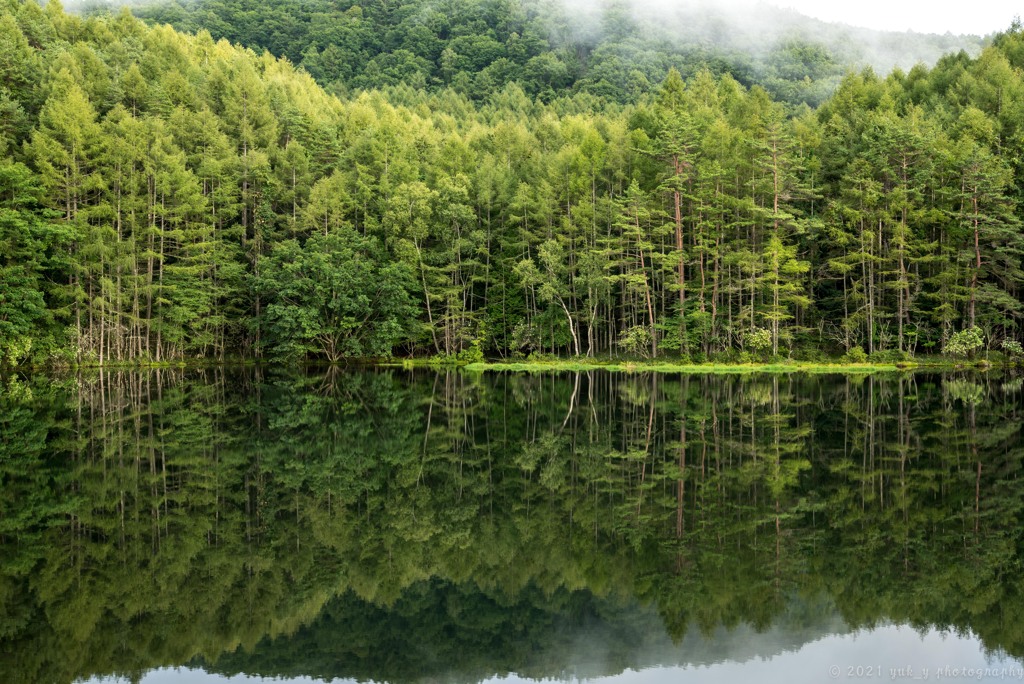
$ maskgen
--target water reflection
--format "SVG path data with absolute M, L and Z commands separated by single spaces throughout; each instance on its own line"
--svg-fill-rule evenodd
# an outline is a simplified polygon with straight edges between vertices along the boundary
M 480 680 L 513 673 L 526 678 L 657 675 L 651 668 L 695 668 L 703 675 L 798 657 L 811 682 L 824 655 L 897 630 L 948 631 L 980 659 L 1024 656 L 1024 603 L 1020 571 L 1022 382 L 1013 377 L 916 375 L 885 377 L 754 376 L 682 377 L 593 373 L 525 376 L 383 371 L 286 373 L 220 371 L 112 373 L 63 380 L 9 379 L 0 386 L 0 678 L 12 682 L 65 682 L 112 674 L 139 681 L 175 671 L 147 671 L 185 665 L 212 673 L 389 681 Z M 924 638 L 920 659 L 930 663 L 949 646 Z

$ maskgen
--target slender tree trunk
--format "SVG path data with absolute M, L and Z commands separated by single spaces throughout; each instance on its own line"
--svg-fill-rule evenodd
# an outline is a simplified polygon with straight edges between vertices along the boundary
M 970 293 L 969 312 L 969 326 L 974 328 L 976 321 L 975 311 L 976 309 L 976 296 L 978 284 L 978 278 L 981 267 L 980 243 L 978 211 L 978 199 L 976 191 L 972 197 L 973 217 L 974 248 L 975 252 L 975 267 L 972 274 Z
M 566 316 L 573 342 L 573 346 L 576 357 L 581 356 L 581 350 L 577 330 L 570 312 L 563 298 L 560 295 L 557 299 Z M 554 342 L 552 342 L 552 349 L 554 352 Z
M 673 192 L 675 229 L 676 247 L 679 254 L 678 273 L 680 329 L 680 335 L 681 341 L 685 340 L 686 329 L 685 316 L 685 262 L 683 254 L 683 237 L 681 203 L 681 196 L 677 187 Z M 677 182 L 683 171 L 683 165 L 677 154 L 673 158 L 674 170 L 677 178 Z
M 422 257 L 422 255 L 418 241 L 415 243 L 421 275 L 421 279 L 424 291 L 425 302 L 428 315 L 428 322 L 430 326 L 432 338 L 435 349 L 435 353 L 440 354 L 440 347 L 438 341 L 435 327 L 431 309 L 430 298 L 429 292 L 425 275 L 425 266 Z
M 163 298 L 163 285 L 165 254 L 165 246 L 166 226 L 165 221 L 166 209 L 164 205 L 164 198 L 161 198 L 161 202 L 162 214 L 160 222 L 160 248 L 158 268 L 159 268 L 158 281 L 157 285 L 159 294 L 157 304 L 157 317 L 161 319 L 161 312 L 162 306 L 160 302 Z M 163 321 L 158 319 L 157 326 L 156 359 L 159 363 L 163 356 L 163 340 L 162 336 L 163 328 Z

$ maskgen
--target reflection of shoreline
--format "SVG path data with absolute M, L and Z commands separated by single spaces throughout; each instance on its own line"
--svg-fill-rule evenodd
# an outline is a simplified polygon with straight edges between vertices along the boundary
M 467 600 L 477 606 L 489 602 L 483 593 L 476 603 L 465 595 L 480 590 L 432 582 L 412 589 L 413 600 L 400 599 L 391 610 L 372 606 L 350 596 L 333 600 L 318 619 L 295 634 L 261 642 L 252 653 L 238 652 L 220 658 L 207 669 L 226 675 L 286 676 L 299 672 L 327 680 L 349 678 L 399 682 L 480 682 L 495 676 L 513 675 L 540 680 L 551 678 L 587 680 L 655 669 L 707 667 L 726 663 L 741 664 L 793 653 L 825 638 L 852 634 L 826 601 L 807 606 L 796 602 L 769 628 L 761 632 L 743 623 L 731 629 L 720 627 L 705 635 L 694 628 L 676 643 L 669 637 L 659 615 L 652 607 L 630 602 L 624 605 L 580 593 L 570 600 L 575 610 L 547 617 L 552 629 L 545 639 L 526 645 L 491 641 L 471 630 L 450 632 L 452 643 L 423 642 L 422 634 L 431 632 L 426 623 L 439 613 L 433 608 Z M 389 646 L 389 669 L 379 670 L 365 664 L 343 641 L 348 624 L 366 618 L 380 624 L 374 641 Z M 513 623 L 543 603 L 543 597 L 532 588 L 519 601 L 503 607 Z M 419 616 L 412 614 L 412 601 L 421 603 L 424 592 L 433 596 Z M 466 654 L 475 654 L 472 667 L 466 667 Z M 321 651 L 317 659 L 307 656 L 315 649 Z M 405 629 L 402 633 L 387 630 L 396 626 Z M 326 669 L 308 669 L 317 662 Z M 563 596 L 555 603 L 566 604 Z
M 605 371 L 610 372 L 684 374 L 690 375 L 807 373 L 820 374 L 851 374 L 856 375 L 901 372 L 913 370 L 952 370 L 964 364 L 903 362 L 898 364 L 888 363 L 845 363 L 838 360 L 834 363 L 817 363 L 799 362 L 728 364 L 713 363 L 699 364 L 686 364 L 667 361 L 647 361 L 593 362 L 585 360 L 553 360 L 555 361 L 483 362 L 466 364 L 459 367 L 471 372 L 491 371 L 496 372 L 523 372 L 532 373 Z M 421 362 L 415 360 L 402 362 L 403 367 L 433 367 L 429 361 Z
M 559 626 L 556 639 L 519 664 L 504 662 L 474 670 L 458 669 L 458 663 L 430 663 L 437 669 L 415 671 L 425 663 L 413 664 L 405 677 L 384 677 L 389 681 L 458 683 L 559 680 L 617 682 L 677 681 L 685 674 L 686 680 L 715 681 L 818 682 L 833 664 L 842 668 L 842 679 L 869 678 L 857 672 L 859 665 L 874 673 L 870 678 L 899 679 L 898 672 L 910 663 L 930 663 L 934 674 L 936 665 L 959 663 L 948 667 L 1020 667 L 1019 662 L 1003 654 L 987 654 L 975 634 L 961 635 L 928 628 L 924 633 L 908 625 L 881 624 L 871 628 L 849 629 L 826 601 L 812 605 L 794 601 L 771 627 L 761 632 L 744 623 L 730 629 L 720 626 L 707 635 L 692 630 L 679 642 L 673 642 L 665 632 L 659 617 L 650 609 L 636 604 L 622 608 L 613 621 Z M 225 675 L 281 676 L 300 668 L 288 667 L 265 672 L 252 662 L 279 661 L 273 653 L 307 654 L 311 645 L 336 643 L 340 635 L 319 619 L 295 635 L 262 642 L 253 654 L 236 653 L 219 660 L 211 670 Z M 328 680 L 352 674 L 353 670 L 326 670 L 307 673 Z M 623 633 L 622 624 L 633 626 L 634 632 Z M 409 642 L 400 649 L 414 648 L 412 633 Z M 456 644 L 447 652 L 458 653 L 461 649 Z M 327 658 L 334 665 L 345 658 Z M 367 675 L 356 667 L 360 679 Z
M 329 638 L 309 636 L 300 667 L 309 671 L 345 664 L 342 676 L 411 680 L 423 671 L 558 673 L 568 668 L 564 655 L 598 643 L 587 662 L 611 672 L 641 666 L 645 635 L 667 633 L 680 644 L 725 625 L 780 637 L 779 625 L 811 625 L 791 643 L 885 620 L 974 631 L 991 647 L 1024 654 L 1023 613 L 1015 582 L 1024 506 L 1016 486 L 1024 411 L 1020 382 L 989 376 L 669 376 L 649 374 L 473 374 L 375 369 L 324 372 L 241 369 L 235 373 L 101 373 L 86 381 L 59 385 L 26 378 L 0 394 L 0 596 L 19 598 L 3 606 L 4 646 L 15 684 L 66 682 L 93 672 L 143 672 L 160 665 L 206 661 L 227 669 L 238 646 L 268 661 L 237 660 L 237 668 L 279 673 L 290 648 L 255 648 L 271 635 L 297 634 L 328 616 L 338 626 Z M 338 659 L 316 661 L 326 642 L 345 646 Z M 805 596 L 826 596 L 825 608 L 792 600 Z M 766 656 L 757 651 L 720 656 L 751 661 Z
M 513 629 L 501 632 L 507 641 L 457 626 L 437 626 L 453 641 L 425 643 L 421 634 L 432 634 L 427 624 L 449 605 L 464 604 L 480 608 L 494 604 L 494 599 L 472 585 L 459 587 L 434 582 L 411 588 L 409 599 L 400 598 L 392 608 L 381 608 L 349 596 L 336 599 L 325 608 L 325 614 L 293 635 L 261 642 L 251 653 L 240 651 L 215 660 L 210 671 L 227 675 L 244 674 L 283 676 L 298 672 L 326 679 L 351 677 L 402 682 L 431 681 L 476 682 L 494 675 L 514 674 L 541 680 L 552 676 L 589 679 L 654 668 L 711 666 L 723 662 L 744 662 L 794 652 L 829 635 L 850 634 L 842 619 L 825 599 L 813 604 L 793 603 L 767 631 L 759 632 L 747 624 L 728 629 L 720 627 L 705 635 L 693 624 L 681 641 L 673 642 L 655 608 L 630 601 L 597 598 L 585 592 L 555 596 L 555 604 L 566 606 L 562 611 L 554 610 L 540 618 L 550 628 L 531 639 L 519 641 Z M 351 624 L 391 647 L 385 672 L 366 667 L 347 645 L 366 637 L 352 631 Z M 545 603 L 544 593 L 531 588 L 503 608 L 510 625 L 518 623 L 521 616 L 537 613 Z M 321 671 L 300 670 L 313 648 L 322 649 L 316 660 L 329 668 Z M 468 654 L 473 654 L 471 670 L 463 667 Z M 501 618 L 498 614 L 485 617 L 486 624 Z

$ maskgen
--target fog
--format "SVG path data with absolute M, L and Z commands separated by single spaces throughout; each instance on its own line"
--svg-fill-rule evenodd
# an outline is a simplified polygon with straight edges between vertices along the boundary
M 822 2 L 818 0 L 776 0 L 768 4 L 792 8 L 806 15 L 823 20 L 879 30 L 898 31 L 912 31 L 941 34 L 945 33 L 987 35 L 993 32 L 1005 30 L 1021 11 L 1021 6 L 1018 2 L 1005 0 L 988 0 L 967 6 L 962 3 L 944 3 L 931 0 L 904 0 L 898 3 L 887 0 L 860 0 L 856 2 Z
M 567 38 L 594 41 L 611 31 L 624 31 L 620 17 L 624 14 L 635 24 L 637 34 L 675 46 L 701 46 L 748 54 L 757 60 L 767 55 L 782 42 L 799 41 L 824 45 L 842 65 L 854 67 L 870 66 L 884 74 L 896 67 L 906 70 L 918 63 L 933 65 L 942 55 L 963 49 L 974 57 L 980 52 L 983 42 L 981 35 L 962 35 L 946 32 L 941 35 L 901 30 L 884 31 L 819 19 L 773 3 L 739 0 L 559 0 L 576 35 Z M 832 3 L 817 3 L 805 0 L 801 4 L 809 7 L 821 5 L 816 14 L 829 15 Z M 988 34 L 1008 28 L 1013 18 L 1011 14 L 1005 22 L 990 29 Z M 872 7 L 873 3 L 842 4 L 854 19 L 851 8 L 863 6 Z M 864 23 L 869 23 L 870 13 L 864 13 Z M 901 24 L 894 19 L 894 26 Z
M 636 5 L 652 8 L 657 13 L 682 10 L 700 5 L 705 9 L 718 10 L 728 16 L 742 18 L 759 4 L 778 10 L 791 10 L 802 15 L 824 21 L 880 31 L 911 32 L 923 33 L 983 36 L 1006 29 L 1015 18 L 1021 14 L 1021 6 L 1013 0 L 988 0 L 982 3 L 973 3 L 967 11 L 962 3 L 939 3 L 932 0 L 904 0 L 900 2 L 889 0 L 860 0 L 856 2 L 823 2 L 819 0 L 720 0 L 713 2 L 706 0 L 637 0 Z M 151 4 L 154 0 L 67 0 L 64 4 L 67 9 L 76 10 L 88 6 L 113 6 L 139 4 Z M 600 0 L 563 0 L 573 11 L 592 12 L 601 4 Z
M 878 31 L 985 36 L 1006 29 L 1021 12 L 1020 5 L 1006 0 L 978 3 L 965 12 L 963 4 L 936 3 L 931 0 L 909 0 L 902 2 L 887 0 L 861 0 L 855 3 L 827 3 L 816 0 L 637 0 L 632 3 L 638 10 L 654 15 L 688 14 L 695 11 L 701 14 L 717 14 L 726 18 L 744 21 L 753 16 L 797 14 L 825 22 Z M 562 0 L 563 4 L 574 12 L 593 13 L 602 5 L 608 3 L 601 0 Z
M 818 19 L 768 2 L 749 0 L 509 0 L 520 4 L 526 14 L 541 17 L 554 48 L 567 48 L 588 63 L 612 55 L 621 62 L 658 63 L 650 55 L 689 54 L 718 59 L 770 88 L 773 78 L 792 83 L 802 81 L 805 75 L 817 84 L 811 99 L 819 101 L 830 92 L 845 70 L 869 66 L 883 75 L 898 67 L 906 71 L 920 62 L 931 67 L 942 55 L 963 50 L 973 57 L 980 53 L 985 40 L 980 35 L 931 34 L 901 30 L 883 31 Z M 957 26 L 957 18 L 935 5 L 908 15 L 904 6 L 919 7 L 922 3 L 891 3 L 892 10 L 882 11 L 874 0 L 863 0 L 859 3 L 821 3 L 808 0 L 776 0 L 780 4 L 796 5 L 827 19 L 899 27 L 919 18 L 933 26 Z M 986 34 L 1009 28 L 1012 16 L 1003 21 L 999 20 L 1011 11 L 1002 2 L 972 13 L 972 25 L 987 26 Z M 162 0 L 67 0 L 65 6 L 69 11 L 135 5 L 157 4 Z M 417 3 L 451 11 L 465 0 L 394 0 L 394 5 Z M 242 0 L 257 9 L 259 0 Z M 357 0 L 342 0 L 342 4 L 357 4 Z M 175 0 L 183 4 L 202 0 Z M 790 54 L 779 54 L 793 46 Z M 810 52 L 800 46 L 812 45 Z M 384 0 L 358 0 L 362 3 Z

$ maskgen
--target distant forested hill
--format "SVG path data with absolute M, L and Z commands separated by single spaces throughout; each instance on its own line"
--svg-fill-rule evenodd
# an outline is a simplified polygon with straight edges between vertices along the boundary
M 818 105 L 835 87 L 848 68 L 868 65 L 885 74 L 895 66 L 908 69 L 919 62 L 933 64 L 942 54 L 964 50 L 973 55 L 980 51 L 981 38 L 872 31 L 827 23 L 761 4 L 741 13 L 687 2 L 674 9 L 613 0 L 604 4 L 542 0 L 185 0 L 139 6 L 136 15 L 186 31 L 208 30 L 211 35 L 289 59 L 304 68 L 328 89 L 341 93 L 396 85 L 400 82 L 433 89 L 449 86 L 475 100 L 481 100 L 516 80 L 528 95 L 548 99 L 566 91 L 582 91 L 626 103 L 663 81 L 671 67 L 688 77 L 705 67 L 715 75 L 729 73 L 745 86 L 761 84 L 776 98 L 792 104 Z

